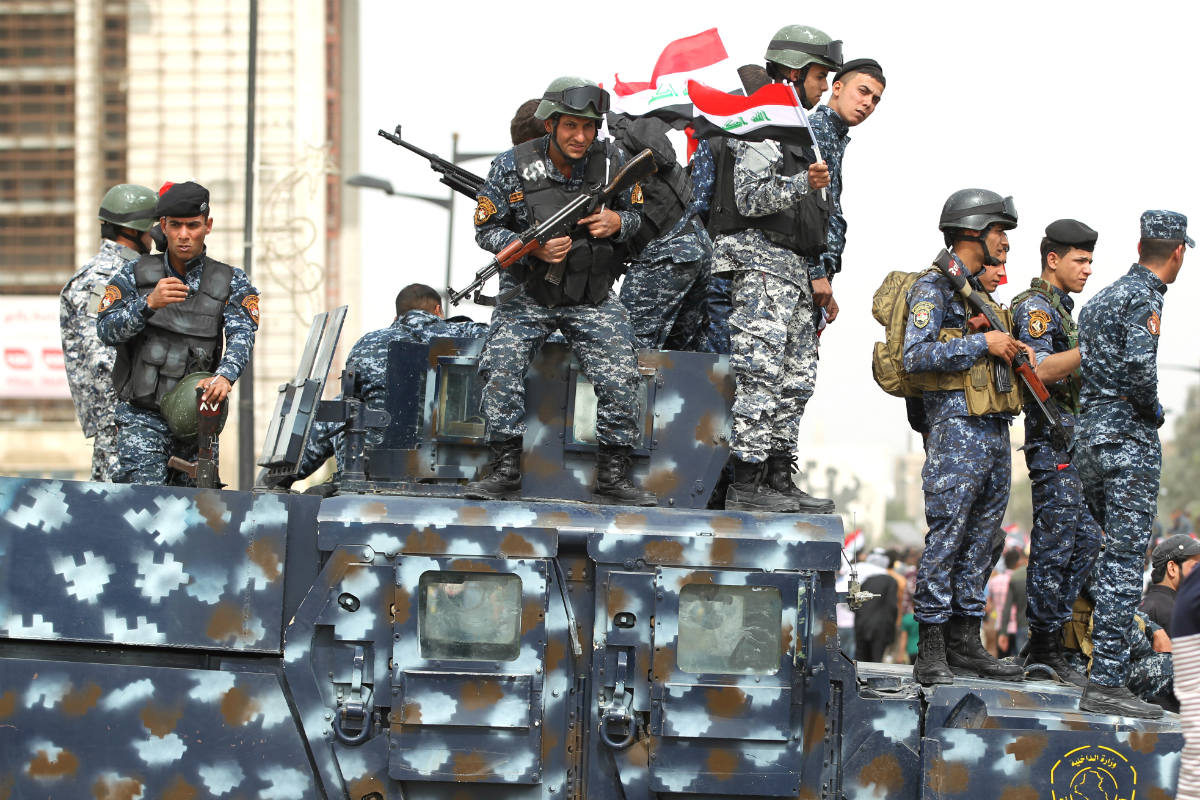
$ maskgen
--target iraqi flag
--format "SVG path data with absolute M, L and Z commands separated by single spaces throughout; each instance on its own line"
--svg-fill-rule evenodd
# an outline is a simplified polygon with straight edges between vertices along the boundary
M 741 83 L 736 70 L 732 65 L 716 28 L 712 28 L 699 34 L 674 41 L 666 46 L 657 61 L 649 82 L 624 82 L 615 74 L 612 108 L 613 112 L 636 116 L 651 115 L 681 127 L 691 121 L 693 114 L 692 104 L 688 96 L 688 83 L 692 80 L 731 91 L 741 91 Z
M 736 137 L 749 141 L 773 140 L 799 145 L 811 145 L 812 139 L 807 119 L 792 87 L 783 83 L 768 84 L 749 96 L 734 95 L 691 81 L 688 90 L 696 112 L 693 124 L 696 138 L 707 138 L 719 136 Z

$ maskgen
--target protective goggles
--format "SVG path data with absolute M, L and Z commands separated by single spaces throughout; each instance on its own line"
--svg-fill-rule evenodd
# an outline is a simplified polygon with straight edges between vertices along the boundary
M 947 222 L 971 216 L 984 215 L 995 215 L 1007 217 L 1015 222 L 1017 218 L 1017 213 L 1013 199 L 1009 196 L 1000 201 L 990 203 L 957 210 L 946 215 Z
M 561 91 L 547 92 L 543 95 L 543 99 L 552 102 L 557 102 L 569 109 L 577 111 L 586 111 L 590 104 L 598 114 L 605 114 L 609 109 L 609 94 L 600 87 L 592 86 L 581 86 L 566 89 Z
M 842 40 L 837 40 L 824 44 L 820 44 L 782 40 L 771 40 L 767 50 L 794 50 L 818 57 L 840 66 L 843 62 Z

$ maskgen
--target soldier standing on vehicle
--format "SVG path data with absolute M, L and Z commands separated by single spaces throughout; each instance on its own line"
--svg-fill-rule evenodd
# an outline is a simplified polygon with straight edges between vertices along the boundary
M 792 483 L 800 418 L 815 384 L 817 353 L 813 303 L 815 291 L 830 299 L 825 268 L 801 255 L 798 207 L 808 193 L 830 185 L 829 169 L 824 162 L 815 162 L 811 150 L 768 140 L 758 144 L 732 139 L 720 150 L 709 230 L 717 233 L 712 271 L 732 274 L 731 349 L 730 363 L 736 380 L 730 445 L 734 474 L 725 500 L 725 508 L 758 511 L 832 513 L 833 501 L 809 496 Z M 773 80 L 793 83 L 803 106 L 813 108 L 828 87 L 827 74 L 841 65 L 841 43 L 816 28 L 792 24 L 777 32 L 766 50 L 767 70 Z
M 102 242 L 99 252 L 67 282 L 60 294 L 60 326 L 66 373 L 76 412 L 85 436 L 94 440 L 90 481 L 109 481 L 117 468 L 117 444 L 116 399 L 110 373 L 116 357 L 115 350 L 101 341 L 96 329 L 99 308 L 107 284 L 124 267 L 150 251 L 152 242 L 149 231 L 156 221 L 155 208 L 158 198 L 151 188 L 133 184 L 119 184 L 109 189 L 101 203 L 99 213 Z
M 1040 664 L 1050 667 L 1058 679 L 1082 687 L 1088 680 L 1068 663 L 1062 651 L 1061 628 L 1070 620 L 1072 605 L 1100 550 L 1101 532 L 1086 505 L 1081 480 L 1067 452 L 1054 448 L 1048 422 L 1039 414 L 1026 414 L 1024 452 L 1033 494 L 1034 522 L 1031 530 L 1028 590 L 1029 649 L 1025 665 Z M 1038 377 L 1047 385 L 1060 411 L 1063 425 L 1073 429 L 1079 410 L 1079 367 L 1078 328 L 1071 315 L 1074 304 L 1071 294 L 1081 292 L 1092 271 L 1092 256 L 1098 234 L 1084 223 L 1071 219 L 1060 219 L 1047 226 L 1041 245 L 1041 276 L 1032 280 L 1031 287 L 1012 300 L 1015 334 L 1035 351 Z
M 921 389 L 929 431 L 922 477 L 928 533 L 916 581 L 914 612 L 919 625 L 919 651 L 913 674 L 921 684 L 953 683 L 953 673 L 1006 680 L 1021 680 L 1022 667 L 997 661 L 982 645 L 980 631 L 985 609 L 985 585 L 991 564 L 993 534 L 1000 525 L 1008 502 L 1011 474 L 1009 423 L 1022 406 L 1012 369 L 1006 366 L 1024 345 L 1004 331 L 970 332 L 965 304 L 947 278 L 934 269 L 917 279 L 907 297 L 909 312 L 903 348 L 903 365 L 914 385 Z M 938 225 L 958 267 L 972 277 L 975 291 L 991 293 L 1006 274 L 998 255 L 1007 244 L 1007 231 L 1017 226 L 1017 214 L 1012 199 L 981 188 L 955 191 L 944 204 Z M 1008 312 L 996 306 L 997 316 L 1004 322 Z M 1007 372 L 1007 392 L 1002 384 L 1002 370 Z
M 491 474 L 466 485 L 466 496 L 484 499 L 506 499 L 520 492 L 525 410 L 524 376 L 538 349 L 555 330 L 562 331 L 594 388 L 597 400 L 596 436 L 598 443 L 596 494 L 608 502 L 653 506 L 656 496 L 635 486 L 630 479 L 632 449 L 639 432 L 638 386 L 640 378 L 628 314 L 610 289 L 622 269 L 625 244 L 641 223 L 642 190 L 637 184 L 621 193 L 613 208 L 601 208 L 578 223 L 589 235 L 574 240 L 566 235 L 542 243 L 528 259 L 501 273 L 501 291 L 523 284 L 523 291 L 496 307 L 478 369 L 485 382 L 481 406 L 488 425 Z M 619 171 L 625 160 L 616 145 L 595 142 L 597 126 L 608 109 L 608 95 L 595 82 L 575 77 L 560 77 L 549 84 L 535 115 L 542 121 L 547 135 L 504 152 L 493 161 L 475 211 L 476 241 L 485 250 L 497 253 L 540 219 L 546 219 L 590 185 L 602 185 Z M 556 284 L 544 279 L 549 266 L 564 263 L 562 279 Z
M 1126 688 L 1130 644 L 1126 635 L 1141 594 L 1142 569 L 1156 508 L 1161 466 L 1161 446 L 1157 429 L 1164 423 L 1164 412 L 1157 393 L 1157 352 L 1164 292 L 1180 273 L 1186 246 L 1195 246 L 1186 231 L 1187 217 L 1173 211 L 1153 210 L 1142 213 L 1138 260 L 1123 277 L 1106 287 L 1082 308 L 1079 329 L 1082 382 L 1080 397 L 1081 412 L 1075 461 L 1095 520 L 1107 534 L 1106 545 L 1095 566 L 1094 654 L 1090 676 L 1079 703 L 1082 710 L 1154 718 L 1162 713 L 1156 706 L 1142 702 Z
M 175 183 L 159 197 L 156 208 L 168 245 L 166 254 L 145 255 L 126 266 L 107 284 L 99 308 L 98 333 L 103 342 L 118 347 L 112 378 L 118 401 L 117 407 L 119 468 L 112 480 L 122 483 L 167 484 L 167 461 L 173 454 L 189 462 L 195 458 L 196 443 L 176 440 L 158 405 L 185 375 L 200 372 L 215 373 L 201 382 L 204 403 L 222 404 L 250 358 L 259 321 L 259 296 L 243 271 L 209 257 L 203 242 L 212 229 L 208 190 L 193 182 Z M 172 482 L 186 482 L 177 474 Z

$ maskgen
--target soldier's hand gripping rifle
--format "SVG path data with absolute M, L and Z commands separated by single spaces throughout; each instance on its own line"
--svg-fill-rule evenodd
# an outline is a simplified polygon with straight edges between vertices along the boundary
M 485 181 L 481 177 L 406 141 L 401 138 L 401 125 L 398 124 L 392 134 L 380 128 L 378 135 L 397 145 L 407 149 L 426 159 L 429 163 L 432 170 L 441 174 L 440 182 L 475 201 Z
M 197 488 L 218 489 L 224 486 L 219 477 L 217 460 L 214 453 L 218 435 L 220 430 L 222 408 L 225 401 L 215 403 L 203 401 L 204 388 L 198 386 L 196 390 L 196 398 L 198 414 L 197 451 L 197 461 L 190 462 L 173 455 L 168 461 L 168 466 L 185 473 L 194 480 Z
M 1021 348 L 1012 360 L 1011 365 L 1026 387 L 1045 420 L 1049 423 L 1051 444 L 1060 451 L 1066 451 L 1070 444 L 1070 437 L 1063 425 L 1058 408 L 1050 398 L 1049 391 L 1038 376 L 1025 350 Z M 971 286 L 964 271 L 947 250 L 943 249 L 934 260 L 934 264 L 949 281 L 971 310 L 983 316 L 991 329 L 1011 335 L 990 306 Z
M 579 220 L 591 215 L 603 205 L 607 204 L 623 190 L 654 173 L 656 169 L 652 151 L 647 148 L 636 155 L 617 173 L 607 185 L 582 192 L 551 217 L 519 234 L 517 238 L 503 249 L 483 268 L 478 271 L 472 283 L 459 292 L 447 287 L 451 305 L 456 305 L 468 295 L 474 293 L 473 301 L 483 305 L 502 304 L 520 292 L 520 287 L 503 292 L 496 298 L 483 297 L 481 290 L 485 283 L 502 269 L 508 268 L 550 240 L 568 235 L 576 239 L 587 234 L 586 229 L 577 227 Z M 543 278 L 553 284 L 560 283 L 565 265 L 565 261 L 550 265 Z

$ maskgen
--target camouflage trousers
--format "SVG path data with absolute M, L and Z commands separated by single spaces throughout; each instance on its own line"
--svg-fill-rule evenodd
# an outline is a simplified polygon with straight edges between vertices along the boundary
M 114 420 L 112 425 L 101 426 L 93 438 L 93 451 L 90 480 L 96 482 L 107 482 L 112 480 L 119 468 L 118 447 L 118 427 Z
M 1030 538 L 1030 555 L 1028 567 L 1028 618 L 1031 631 L 1051 632 L 1060 628 L 1071 618 L 1072 606 L 1099 552 L 1102 534 L 1085 503 L 1081 480 L 1074 464 L 1059 471 L 1058 464 L 1068 462 L 1067 456 L 1055 450 L 1045 438 L 1033 436 L 1028 424 L 1024 454 L 1030 477 L 1034 515 Z
M 697 351 L 707 327 L 705 298 L 711 262 L 711 242 L 703 259 L 680 263 L 666 259 L 647 262 L 636 259 L 630 263 L 620 291 L 620 300 L 627 310 L 635 339 L 639 348 Z
M 710 274 L 706 287 L 705 300 L 707 323 L 700 340 L 699 351 L 727 355 L 731 352 L 729 317 L 732 310 L 731 281 L 727 275 L 718 275 Z
M 626 310 L 611 293 L 599 306 L 582 305 L 549 308 L 522 294 L 495 309 L 479 363 L 479 373 L 485 381 L 480 409 L 488 424 L 489 437 L 493 442 L 524 434 L 526 413 L 524 379 L 530 363 L 545 340 L 557 329 L 562 332 L 594 389 L 597 400 L 596 438 L 600 443 L 608 445 L 632 445 L 637 441 L 639 429 L 638 387 L 640 380 L 632 332 Z
M 180 442 L 171 435 L 165 419 L 157 412 L 121 403 L 117 406 L 116 417 L 119 430 L 117 448 L 119 466 L 112 477 L 112 482 L 155 485 L 194 486 L 194 481 L 186 475 L 167 467 L 167 460 L 174 455 L 188 461 L 196 460 L 197 448 L 195 443 Z
M 794 453 L 798 437 L 798 426 L 805 407 L 814 390 L 817 366 L 817 340 L 812 309 L 811 287 L 807 280 L 797 284 L 764 272 L 745 270 L 734 273 L 732 280 L 733 310 L 728 320 L 732 332 L 730 364 L 735 374 L 735 398 L 733 406 L 733 429 L 730 446 L 732 454 L 744 461 L 762 463 L 770 450 Z
M 1129 644 L 1123 632 L 1128 630 L 1134 612 L 1141 600 L 1144 560 L 1156 508 L 1161 466 L 1161 448 L 1157 440 L 1151 443 L 1128 439 L 1118 443 L 1079 443 L 1075 459 L 1093 517 L 1106 534 L 1105 547 L 1097 559 L 1092 578 L 1095 603 L 1093 614 L 1093 679 L 1099 684 L 1111 687 L 1125 685 L 1128 676 Z
M 990 565 L 993 534 L 1001 524 L 1008 501 L 1011 477 L 1008 420 L 991 417 L 950 417 L 932 426 L 926 446 L 927 458 L 922 472 L 928 530 L 916 580 L 914 615 L 919 622 L 940 624 L 955 616 L 984 617 L 985 587 Z
M 1172 653 L 1156 653 L 1151 651 L 1140 658 L 1133 659 L 1129 667 L 1127 686 L 1133 693 L 1149 703 L 1165 694 L 1174 692 L 1174 674 Z M 1083 674 L 1088 674 L 1089 660 L 1080 651 L 1066 650 L 1066 657 L 1072 667 Z

